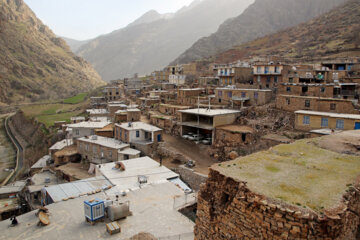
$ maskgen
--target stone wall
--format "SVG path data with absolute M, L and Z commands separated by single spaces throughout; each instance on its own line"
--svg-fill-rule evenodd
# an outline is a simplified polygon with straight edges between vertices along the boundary
M 336 208 L 319 213 L 262 196 L 251 191 L 247 186 L 246 182 L 240 182 L 222 175 L 214 170 L 210 170 L 209 177 L 206 184 L 202 185 L 198 198 L 197 214 L 196 225 L 194 231 L 196 240 L 249 239 L 304 239 L 329 240 L 333 239 L 340 240 L 347 240 L 358 239 L 360 223 L 360 181 L 359 177 L 355 184 L 349 188 L 340 203 Z
M 200 189 L 200 185 L 206 182 L 207 178 L 207 176 L 196 172 L 195 171 L 184 166 L 180 166 L 179 168 L 175 169 L 175 172 L 179 174 L 181 179 L 186 183 L 190 186 L 189 187 L 195 191 L 199 191 Z
M 339 113 L 352 114 L 359 114 L 359 110 L 356 110 L 351 100 L 339 99 L 322 98 L 310 97 L 301 96 L 283 95 L 278 95 L 276 98 L 276 108 L 282 110 L 288 111 L 307 110 L 325 112 Z M 307 101 L 309 101 L 310 106 L 306 108 L 305 103 Z M 332 104 L 335 104 L 333 109 Z

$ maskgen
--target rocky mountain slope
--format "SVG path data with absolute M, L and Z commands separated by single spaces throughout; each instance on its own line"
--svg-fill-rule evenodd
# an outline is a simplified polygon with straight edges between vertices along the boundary
M 252 56 L 275 55 L 292 58 L 307 57 L 311 59 L 327 57 L 337 57 L 360 56 L 360 0 L 351 0 L 331 11 L 298 26 L 270 35 L 258 39 L 233 48 L 216 56 L 216 61 L 223 62 L 231 62 L 242 58 Z
M 334 7 L 343 3 L 347 0 L 257 0 L 240 15 L 223 23 L 215 33 L 199 40 L 190 48 L 178 57 L 172 64 L 179 63 L 185 63 L 213 55 L 220 52 L 228 50 L 232 47 L 278 31 L 305 22 L 330 10 Z
M 58 36 L 61 38 L 65 41 L 72 51 L 75 52 L 82 46 L 86 44 L 90 41 L 92 40 L 77 40 L 65 37 Z
M 55 36 L 51 30 L 40 21 L 26 4 L 21 0 L 0 0 L 0 98 L 0 102 L 11 103 L 15 103 L 40 100 L 42 99 L 66 97 L 79 92 L 89 90 L 104 84 L 101 78 L 95 70 L 85 61 L 71 52 L 65 41 Z
M 81 47 L 77 53 L 93 64 L 95 68 L 105 80 L 110 80 L 133 75 L 134 73 L 145 74 L 164 67 L 172 60 L 192 45 L 196 40 L 213 32 L 217 29 L 220 24 L 228 18 L 239 15 L 254 0 L 204 0 L 202 1 L 196 1 L 188 7 L 182 9 L 171 16 L 159 19 L 154 21 L 137 24 L 132 24 L 127 27 L 97 38 L 85 45 Z

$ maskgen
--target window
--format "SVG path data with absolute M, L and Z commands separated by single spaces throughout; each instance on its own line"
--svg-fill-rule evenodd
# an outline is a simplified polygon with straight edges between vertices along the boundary
M 125 130 L 125 139 L 127 139 L 127 132 Z
M 261 73 L 261 67 L 259 65 L 257 68 L 257 73 Z
M 271 82 L 271 76 L 267 76 L 267 78 L 266 82 L 269 83 Z
M 119 131 L 120 137 L 121 139 L 122 136 L 122 131 L 121 127 Z
M 91 129 L 90 131 L 90 135 L 94 135 L 94 129 Z
M 229 82 L 229 85 L 232 85 L 232 80 L 230 78 Z
M 222 91 L 218 91 L 218 96 L 221 97 L 222 97 Z
M 112 157 L 112 151 L 111 150 L 108 152 L 108 155 L 111 159 Z
M 289 83 L 293 83 L 293 78 L 289 78 Z
M 291 87 L 287 87 L 286 90 L 287 92 L 291 92 Z
M 275 73 L 280 73 L 279 68 L 278 66 L 275 66 Z
M 257 82 L 260 83 L 261 81 L 261 76 L 257 76 Z
M 305 107 L 309 108 L 310 106 L 310 100 L 305 100 Z
M 321 127 L 328 127 L 328 118 L 322 118 L 321 121 Z
M 229 91 L 228 93 L 228 97 L 231 98 L 232 98 L 232 91 Z
M 104 151 L 102 147 L 101 150 L 100 156 L 103 158 L 104 156 Z
M 336 104 L 335 103 L 331 103 L 330 106 L 330 110 L 336 110 Z
M 339 129 L 344 129 L 344 120 L 339 119 L 337 120 L 336 121 L 336 128 Z
M 82 143 L 79 143 L 79 149 L 82 150 Z
M 310 123 L 310 116 L 304 116 L 303 119 L 303 124 L 305 125 L 309 125 Z
M 290 98 L 286 98 L 286 101 L 287 105 L 290 105 Z
M 269 73 L 269 67 L 267 65 L 265 68 L 265 74 Z
M 89 151 L 89 144 L 86 144 L 85 147 L 86 151 Z
M 140 136 L 140 131 L 136 131 L 136 138 L 139 138 Z
M 75 131 L 75 135 L 77 136 L 81 135 L 79 133 L 79 129 L 76 129 Z
M 274 83 L 278 83 L 278 76 L 274 76 Z
M 97 147 L 95 146 L 93 146 L 93 153 L 96 153 Z
M 321 89 L 321 93 L 324 93 L 325 91 L 325 87 L 322 87 Z
M 258 99 L 258 92 L 254 92 L 254 99 Z
M 241 97 L 244 98 L 246 97 L 246 92 L 241 92 Z

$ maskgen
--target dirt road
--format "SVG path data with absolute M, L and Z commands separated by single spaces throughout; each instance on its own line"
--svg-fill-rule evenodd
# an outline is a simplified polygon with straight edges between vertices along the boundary
M 167 145 L 175 149 L 181 154 L 195 161 L 196 161 L 196 165 L 194 169 L 196 171 L 203 174 L 208 174 L 208 167 L 217 162 L 216 160 L 211 158 L 208 153 L 210 148 L 210 146 L 203 145 L 199 144 L 199 145 L 195 144 L 195 142 L 186 140 L 166 134 L 164 134 L 163 137 Z

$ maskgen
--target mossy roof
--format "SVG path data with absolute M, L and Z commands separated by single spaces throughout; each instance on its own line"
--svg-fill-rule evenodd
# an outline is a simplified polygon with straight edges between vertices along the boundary
M 268 197 L 282 200 L 288 203 L 304 206 L 312 209 L 318 211 L 336 206 L 340 201 L 347 188 L 354 183 L 356 179 L 360 174 L 360 157 L 355 155 L 342 154 L 333 151 L 318 147 L 318 143 L 322 138 L 300 140 L 290 144 L 282 144 L 265 151 L 259 152 L 245 157 L 241 157 L 235 160 L 219 164 L 213 165 L 212 168 L 224 175 L 232 178 L 238 181 L 245 181 L 250 190 Z

